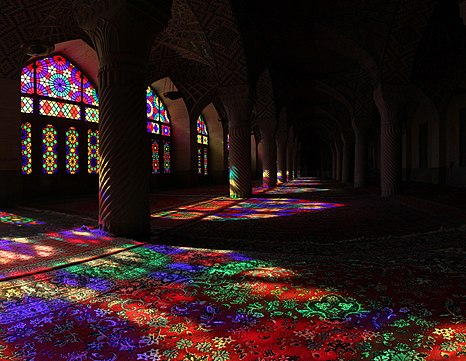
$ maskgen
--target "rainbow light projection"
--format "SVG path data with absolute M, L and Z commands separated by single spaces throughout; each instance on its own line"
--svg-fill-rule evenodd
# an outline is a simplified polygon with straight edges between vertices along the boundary
M 78 173 L 79 169 L 79 136 L 78 132 L 74 127 L 70 127 L 66 133 L 66 163 L 66 170 L 67 174 L 73 175 Z
M 99 132 L 97 131 L 88 130 L 88 173 L 90 174 L 94 174 L 98 173 L 99 169 L 99 154 L 98 150 L 99 144 Z
M 57 173 L 58 164 L 57 159 L 58 158 L 57 151 L 57 131 L 52 125 L 48 124 L 43 128 L 42 135 L 42 160 L 43 172 L 48 175 Z
M 276 195 L 291 195 L 296 194 L 311 193 L 326 192 L 330 191 L 330 189 L 324 188 L 318 188 L 298 187 L 285 186 L 281 187 L 278 187 L 267 191 L 267 194 Z
M 232 205 L 238 202 L 228 198 L 222 197 L 218 197 L 207 201 L 202 201 L 192 204 L 178 207 L 175 209 L 168 210 L 166 211 L 162 211 L 151 214 L 151 217 L 155 219 L 178 220 L 188 220 L 199 219 Z
M 229 208 L 222 212 L 207 216 L 204 220 L 207 221 L 230 221 L 249 220 L 271 218 L 292 216 L 302 213 L 306 213 L 320 211 L 344 206 L 344 204 L 338 203 L 332 203 L 308 201 L 307 200 L 286 198 L 251 198 L 246 201 L 237 204 Z
M 0 289 L 2 304 L 0 311 L 0 350 L 3 359 L 29 359 L 46 360 L 51 355 L 58 360 L 76 360 L 237 361 L 372 360 L 376 361 L 461 360 L 465 357 L 466 328 L 455 308 L 463 301 L 457 293 L 462 277 L 459 267 L 449 270 L 448 277 L 431 273 L 439 264 L 411 264 L 409 273 L 404 266 L 393 265 L 388 268 L 376 262 L 364 263 L 339 262 L 339 268 L 327 258 L 314 255 L 311 262 L 286 260 L 278 256 L 267 259 L 231 251 L 220 251 L 148 245 L 43 274 L 2 282 Z M 418 278 L 426 273 L 432 282 L 441 282 L 442 287 L 429 287 Z M 343 251 L 340 261 L 345 260 Z
M 112 238 L 98 230 L 82 227 L 69 230 L 55 232 L 37 233 L 33 236 L 13 237 L 0 237 L 0 281 L 4 281 L 4 279 L 39 272 L 47 271 L 51 269 L 72 263 L 85 261 L 95 257 L 110 254 L 143 244 L 124 239 Z M 1 222 L 18 226 L 30 226 L 41 225 L 45 223 L 28 218 L 7 214 L 3 216 L 1 211 L 0 218 Z
M 196 125 L 197 132 L 198 154 L 198 174 L 206 176 L 208 175 L 208 132 L 206 123 L 204 118 L 202 114 L 200 114 L 197 120 Z
M 31 140 L 32 133 L 32 128 L 31 123 L 27 122 L 22 124 L 21 129 L 21 144 L 22 166 L 22 174 L 32 174 L 32 138 Z
M 0 223 L 6 224 L 10 224 L 22 227 L 23 226 L 29 226 L 42 225 L 45 223 L 28 217 L 24 217 L 19 215 L 7 212 L 1 211 L 0 212 Z
M 167 110 L 161 99 L 157 96 L 155 92 L 151 87 L 147 87 L 146 92 L 147 131 L 151 137 L 152 151 L 152 174 L 161 174 L 159 159 L 163 159 L 163 173 L 171 173 L 171 144 L 170 140 L 171 132 L 171 125 Z

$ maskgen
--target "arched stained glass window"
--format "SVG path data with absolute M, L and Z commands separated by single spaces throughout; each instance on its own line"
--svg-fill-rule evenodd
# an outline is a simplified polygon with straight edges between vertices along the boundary
M 197 151 L 198 159 L 198 174 L 204 176 L 208 175 L 208 132 L 205 120 L 202 114 L 197 118 L 197 133 L 198 153 Z
M 152 174 L 171 173 L 171 144 L 170 140 L 171 134 L 171 125 L 168 113 L 162 101 L 151 87 L 148 87 L 146 91 L 147 117 L 147 130 L 151 138 L 152 150 Z M 163 171 L 160 167 L 160 159 L 163 159 Z
M 79 136 L 78 132 L 74 127 L 70 127 L 66 133 L 66 172 L 69 174 L 77 174 L 79 170 Z
M 97 90 L 86 75 L 68 59 L 61 55 L 56 54 L 51 56 L 35 59 L 23 67 L 21 75 L 21 111 L 23 119 L 22 128 L 22 174 L 30 174 L 34 172 L 31 155 L 35 151 L 33 147 L 40 147 L 40 141 L 35 145 L 30 142 L 34 139 L 33 128 L 42 131 L 42 167 L 43 173 L 49 175 L 64 172 L 71 175 L 76 175 L 81 167 L 86 167 L 86 163 L 95 163 L 94 153 L 89 153 L 88 157 L 92 155 L 93 159 L 86 159 L 86 154 L 80 157 L 79 150 L 79 135 L 82 135 L 85 144 L 87 132 L 97 133 L 99 114 L 98 108 L 99 102 Z M 65 169 L 60 169 L 61 165 L 65 165 Z M 33 166 L 40 167 L 40 163 Z M 99 151 L 95 149 L 95 155 Z M 62 144 L 58 148 L 57 144 Z
M 55 174 L 57 171 L 58 164 L 57 160 L 58 156 L 57 151 L 57 131 L 52 125 L 48 124 L 43 128 L 42 135 L 42 145 L 43 149 L 42 154 L 42 162 L 43 170 L 44 174 Z
M 22 157 L 22 174 L 31 174 L 32 170 L 32 142 L 31 138 L 32 132 L 32 125 L 28 122 L 24 122 L 21 127 L 21 135 Z
M 98 96 L 95 88 L 86 76 L 66 58 L 60 55 L 55 55 L 33 61 L 23 68 L 21 78 L 22 105 L 21 110 L 24 113 L 34 113 L 37 104 L 37 111 L 40 115 L 71 119 L 76 120 L 84 120 L 90 122 L 98 122 Z

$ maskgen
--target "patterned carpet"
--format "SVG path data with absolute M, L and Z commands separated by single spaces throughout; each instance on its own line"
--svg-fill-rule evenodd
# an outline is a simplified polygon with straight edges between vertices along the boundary
M 459 226 L 432 231 L 440 222 L 429 226 L 430 217 L 390 202 L 378 204 L 369 198 L 358 197 L 365 207 L 350 195 L 329 200 L 314 197 L 314 192 L 299 192 L 308 195 L 308 199 L 290 198 L 293 194 L 276 191 L 271 199 L 256 193 L 255 198 L 226 205 L 221 198 L 195 204 L 190 207 L 178 206 L 153 221 L 187 216 L 186 224 L 173 228 L 177 235 L 185 234 L 186 240 L 178 239 L 178 244 L 188 244 L 195 239 L 204 248 L 192 248 L 161 244 L 168 242 L 163 233 L 149 245 L 142 245 L 92 260 L 36 274 L 0 282 L 0 360 L 42 361 L 49 360 L 92 361 L 142 360 L 159 361 L 296 361 L 329 360 L 413 361 L 466 360 L 466 226 Z M 310 232 L 318 223 L 314 218 L 343 220 L 341 213 L 353 215 L 349 220 L 359 222 L 362 212 L 367 212 L 370 203 L 373 207 L 366 220 L 376 219 L 383 207 L 385 219 L 367 228 L 364 237 L 314 237 L 307 234 L 299 235 L 303 228 Z M 19 224 L 2 224 L 25 237 L 32 237 L 34 230 L 49 231 L 51 214 L 41 219 L 25 213 L 23 223 L 18 216 L 8 218 Z M 399 223 L 402 232 L 406 223 L 418 219 L 417 229 L 425 228 L 413 234 L 396 234 L 400 229 L 386 230 L 402 217 L 408 218 Z M 316 188 L 315 180 L 301 179 L 299 189 Z M 210 224 L 212 238 L 204 239 L 202 233 L 192 233 Z M 56 235 L 82 236 L 61 228 Z M 386 235 L 371 235 L 370 231 L 376 227 Z M 190 218 L 189 211 L 202 213 L 200 218 Z M 235 242 L 238 247 L 233 250 L 221 250 Z M 351 223 L 339 226 L 340 231 L 350 229 Z M 320 225 L 330 233 L 329 222 Z M 61 224 L 68 227 L 71 220 L 64 219 Z M 251 238 L 240 238 L 251 231 Z
M 344 253 L 331 257 L 321 256 L 286 258 L 264 253 L 244 253 L 149 245 L 48 273 L 0 283 L 0 356 L 2 360 L 203 360 L 207 361 L 248 360 L 265 361 L 288 360 L 364 360 L 387 361 L 466 359 L 466 307 L 465 252 L 458 240 L 464 236 L 464 229 L 448 232 L 402 239 L 406 244 L 421 238 L 437 245 L 446 244 L 435 251 L 405 253 L 402 258 L 394 259 L 381 253 L 366 260 L 345 257 Z

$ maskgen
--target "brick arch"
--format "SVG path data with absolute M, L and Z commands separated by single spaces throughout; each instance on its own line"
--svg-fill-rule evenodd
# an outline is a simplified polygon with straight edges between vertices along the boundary
M 385 48 L 383 58 L 381 62 L 381 69 L 380 80 L 382 83 L 406 85 L 410 83 L 411 79 L 412 68 L 415 56 L 424 31 L 438 1 L 439 0 L 401 0 L 397 9 L 391 28 Z M 409 34 L 412 36 L 405 36 Z

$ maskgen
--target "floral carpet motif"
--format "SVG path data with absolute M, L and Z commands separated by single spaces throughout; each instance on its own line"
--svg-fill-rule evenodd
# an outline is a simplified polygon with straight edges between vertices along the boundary
M 38 275 L 0 283 L 0 360 L 67 360 L 71 361 L 138 360 L 164 361 L 168 360 L 215 361 L 242 360 L 269 361 L 351 360 L 400 361 L 441 360 L 466 360 L 466 265 L 458 261 L 461 250 L 452 248 L 396 262 L 382 255 L 369 261 L 347 257 L 342 254 L 331 257 L 297 257 L 293 260 L 262 253 L 244 253 L 152 245 L 146 245 L 85 263 Z

